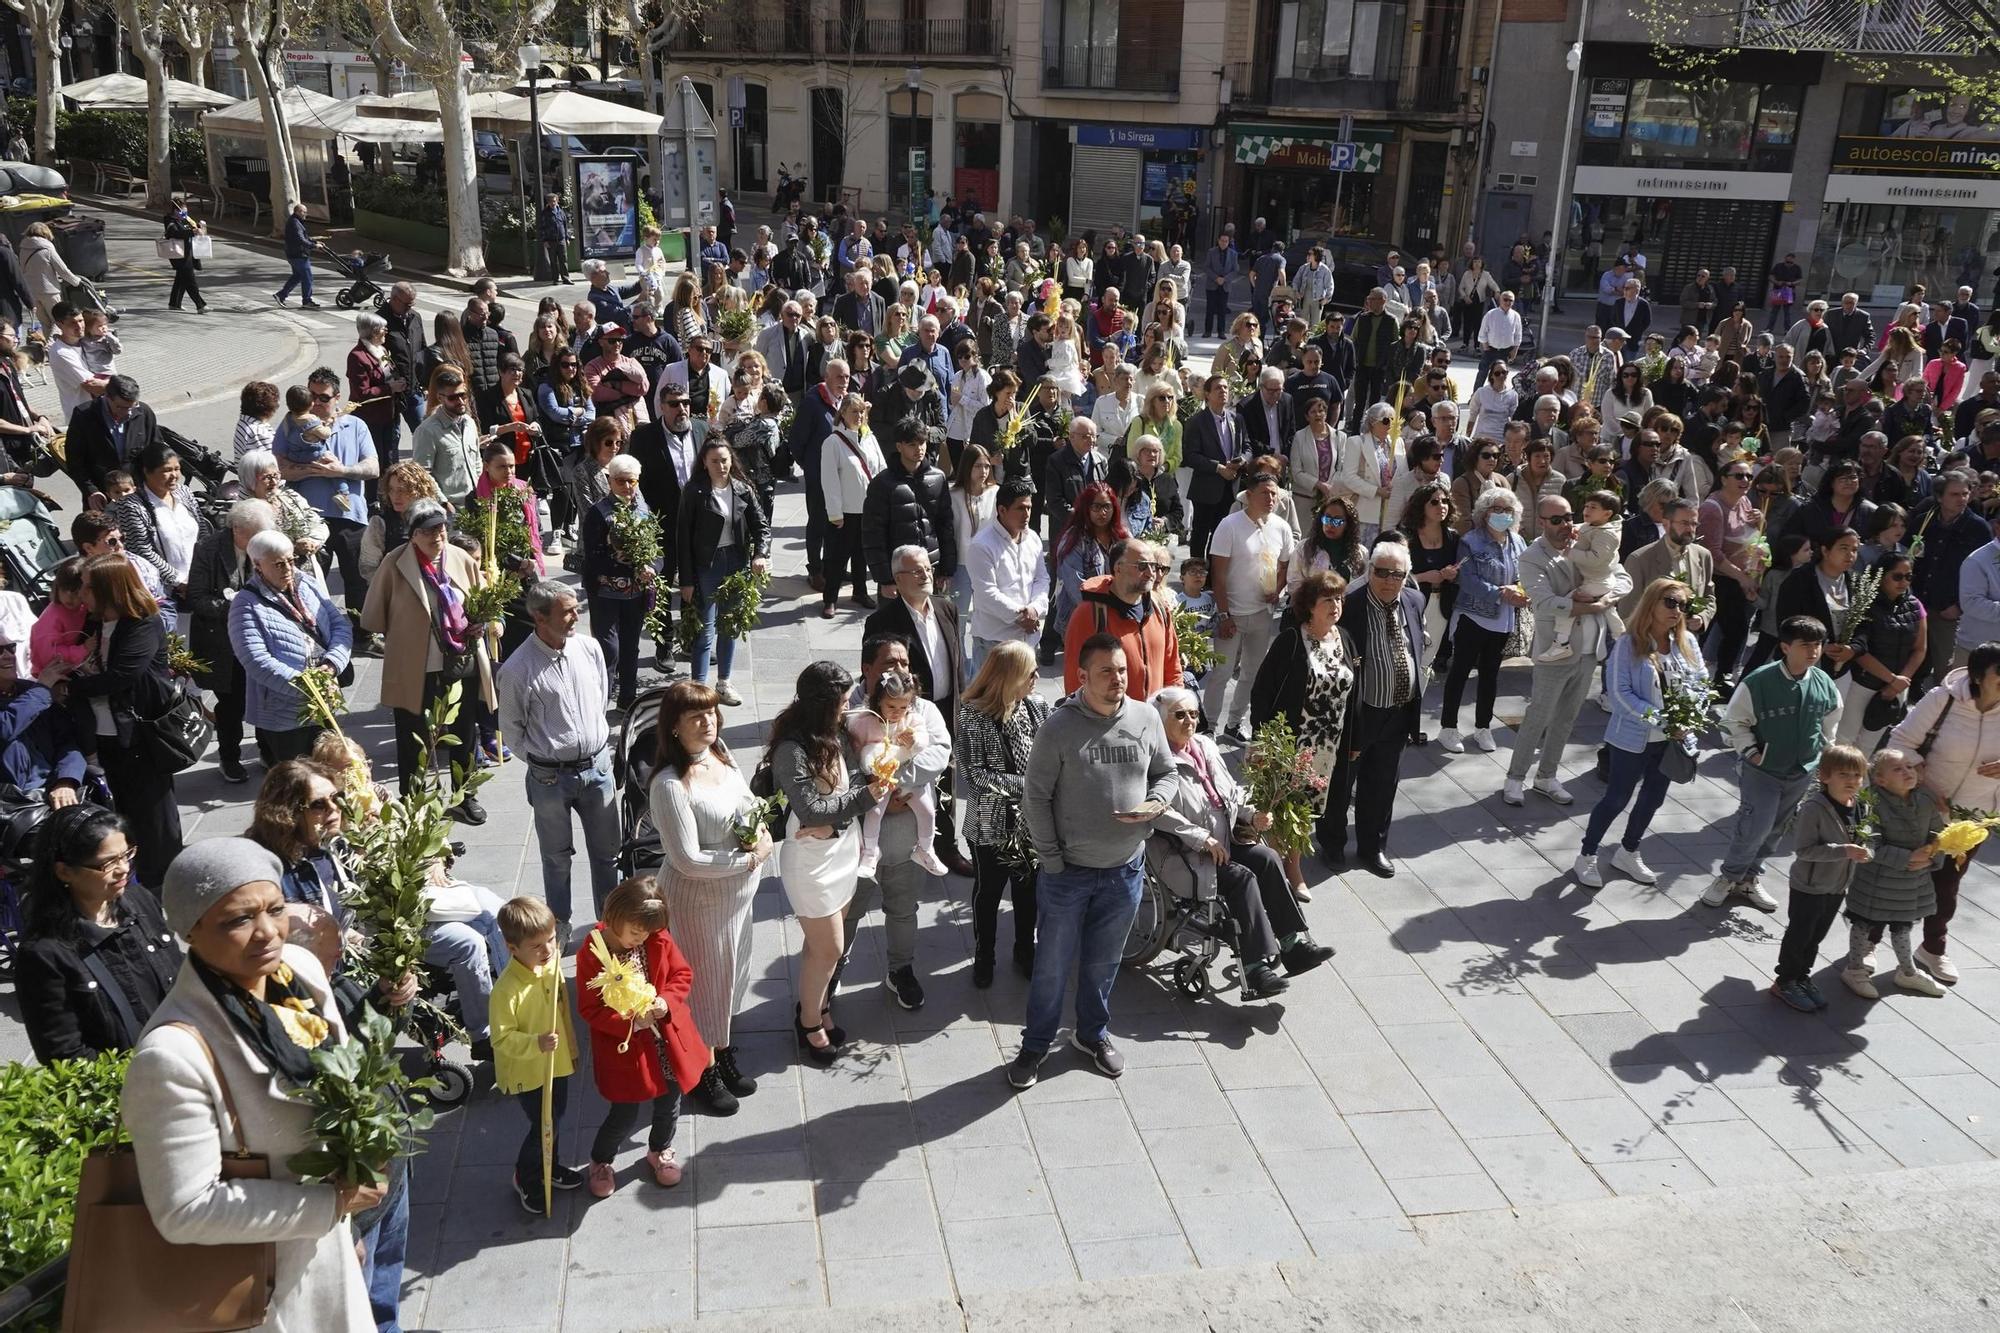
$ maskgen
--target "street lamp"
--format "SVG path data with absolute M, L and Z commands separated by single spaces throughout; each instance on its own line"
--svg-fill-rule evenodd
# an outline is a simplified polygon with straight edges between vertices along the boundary
M 921 201 L 917 198 L 919 151 L 917 144 L 917 116 L 919 91 L 922 79 L 922 68 L 913 66 L 906 70 L 905 85 L 910 97 L 910 106 L 906 144 L 908 173 L 907 190 L 911 221 L 913 225 L 922 214 Z
M 547 272 L 547 260 L 540 242 L 540 216 L 546 200 L 543 176 L 542 149 L 538 99 L 538 77 L 542 59 L 542 51 L 538 44 L 530 43 L 521 46 L 517 52 L 528 78 L 531 125 L 532 154 L 536 229 L 534 239 L 534 271 L 538 280 L 546 281 L 552 275 Z
M 1559 295 L 1566 265 L 1567 232 L 1572 206 L 1570 167 L 1573 146 L 1579 133 L 1575 115 L 1584 53 L 1583 40 L 1587 27 L 1591 0 L 1582 0 L 1576 39 L 1566 51 L 1565 61 L 1570 77 L 1568 104 L 1564 125 L 1561 164 L 1557 179 L 1556 215 L 1539 318 L 1538 347 L 1546 347 L 1551 306 Z

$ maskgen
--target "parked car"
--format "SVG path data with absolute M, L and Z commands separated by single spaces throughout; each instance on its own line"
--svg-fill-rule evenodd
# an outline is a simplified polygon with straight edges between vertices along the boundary
M 1295 272 L 1305 261 L 1307 250 L 1316 245 L 1324 251 L 1327 263 L 1333 268 L 1334 286 L 1330 304 L 1341 309 L 1356 310 L 1361 308 L 1369 291 L 1377 285 L 1377 272 L 1391 250 L 1396 250 L 1406 271 L 1412 272 L 1419 258 L 1429 254 L 1428 247 L 1395 246 L 1388 242 L 1354 237 L 1336 237 L 1318 233 L 1305 233 L 1295 238 L 1286 250 L 1288 272 Z
M 493 131 L 475 131 L 475 154 L 482 170 L 505 171 L 509 169 L 510 155 L 505 141 L 501 135 Z
M 65 176 L 59 171 L 28 162 L 0 161 L 0 194 L 15 194 L 35 193 L 68 199 L 69 187 Z

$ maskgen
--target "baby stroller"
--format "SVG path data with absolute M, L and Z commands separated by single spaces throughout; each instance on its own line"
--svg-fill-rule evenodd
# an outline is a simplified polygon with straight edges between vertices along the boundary
M 335 294 L 335 304 L 342 310 L 367 306 L 378 311 L 387 303 L 387 292 L 373 280 L 374 276 L 389 273 L 394 266 L 388 254 L 355 251 L 344 256 L 322 241 L 316 246 L 350 284 Z
M 108 322 L 116 323 L 120 317 L 118 312 L 112 305 L 102 287 L 91 279 L 79 276 L 75 284 L 64 284 L 63 293 L 65 300 L 74 305 L 82 312 L 101 311 L 106 315 Z
M 474 1086 L 473 1072 L 467 1066 L 447 1056 L 445 1049 L 459 1022 L 459 1004 L 450 973 L 445 969 L 426 966 L 419 976 L 419 1001 L 410 1007 L 407 1030 L 424 1057 L 427 1076 L 436 1081 L 436 1087 L 427 1094 L 433 1108 L 446 1108 L 458 1105 L 468 1098 Z
M 664 859 L 659 833 L 650 817 L 649 789 L 654 772 L 653 737 L 667 685 L 640 692 L 622 723 L 613 753 L 613 777 L 620 794 L 621 845 L 617 862 L 620 879 L 656 871 Z
M 39 615 L 50 599 L 54 567 L 71 554 L 47 506 L 33 490 L 17 487 L 0 488 L 0 568 L 4 568 L 5 585 L 22 594 Z

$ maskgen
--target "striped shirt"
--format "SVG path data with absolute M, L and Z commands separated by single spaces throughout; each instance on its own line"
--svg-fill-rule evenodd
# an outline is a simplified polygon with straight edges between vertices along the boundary
M 1363 668 L 1360 684 L 1360 701 L 1372 707 L 1385 708 L 1401 706 L 1415 697 L 1420 685 L 1404 625 L 1404 614 L 1400 596 L 1395 602 L 1382 603 L 1371 589 L 1363 602 L 1367 610 Z

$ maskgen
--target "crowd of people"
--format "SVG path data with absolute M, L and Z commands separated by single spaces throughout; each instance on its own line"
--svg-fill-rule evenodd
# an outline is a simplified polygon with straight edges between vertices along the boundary
M 354 799 L 383 800 L 361 748 L 322 725 L 303 680 L 377 655 L 402 794 L 435 762 L 425 715 L 455 693 L 454 753 L 487 766 L 516 760 L 533 814 L 543 891 L 508 901 L 432 865 L 425 961 L 450 977 L 474 1054 L 527 1116 L 513 1187 L 531 1214 L 548 1186 L 611 1195 L 625 1139 L 646 1120 L 645 1176 L 672 1188 L 682 1097 L 719 1116 L 758 1091 L 733 1036 L 749 994 L 752 899 L 774 867 L 801 938 L 794 1028 L 801 1059 L 831 1065 L 853 1051 L 835 1010 L 857 932 L 880 908 L 892 1001 L 921 1009 L 927 976 L 957 960 L 918 957 L 918 906 L 948 874 L 970 879 L 973 985 L 995 984 L 1004 899 L 1012 902 L 1010 963 L 1026 982 L 1024 1035 L 1005 1077 L 1026 1089 L 1063 1033 L 1100 1073 L 1123 1072 L 1109 1029 L 1113 987 L 1144 898 L 1219 900 L 1246 1002 L 1270 1000 L 1333 953 L 1311 936 L 1308 862 L 1391 878 L 1397 784 L 1407 748 L 1494 752 L 1502 664 L 1529 660 L 1528 711 L 1513 733 L 1502 800 L 1572 805 L 1560 768 L 1588 703 L 1609 714 L 1574 880 L 1658 879 L 1642 854 L 1652 819 L 1719 728 L 1742 800 L 1706 904 L 1777 910 L 1763 867 L 1783 844 L 1796 852 L 1774 995 L 1814 1010 L 1817 950 L 1844 910 L 1850 926 L 1838 980 L 1873 998 L 1875 945 L 1888 933 L 1897 987 L 1934 996 L 1958 977 L 1946 949 L 1964 865 L 1939 844 L 1953 809 L 1994 810 L 2000 757 L 1982 725 L 2000 697 L 2000 318 L 1915 296 L 1878 337 L 1852 294 L 1755 333 L 1736 289 L 1690 284 L 1678 333 L 1653 324 L 1643 269 L 1620 257 L 1580 346 L 1522 363 L 1523 319 L 1476 255 L 1390 262 L 1349 317 L 1318 249 L 1294 273 L 1262 220 L 1199 256 L 1138 236 L 1056 238 L 947 207 L 927 230 L 794 212 L 738 248 L 704 231 L 693 267 L 667 282 L 646 235 L 630 282 L 591 260 L 583 301 L 544 300 L 518 338 L 492 285 L 426 325 L 408 283 L 357 324 L 346 367 L 242 388 L 233 504 L 206 503 L 131 378 L 89 360 L 81 311 L 52 305 L 70 474 L 86 501 L 45 611 L 0 593 L 0 770 L 47 802 L 17 985 L 33 1049 L 44 1061 L 137 1047 L 124 1104 L 156 1219 L 175 1235 L 215 1244 L 256 1230 L 214 1196 L 218 1083 L 234 1089 L 247 1146 L 278 1162 L 305 1142 L 303 1113 L 276 1095 L 314 1047 L 346 1039 L 365 1002 L 400 1011 L 417 977 L 353 986 L 344 956 Z M 780 496 L 803 495 L 806 588 L 821 617 L 863 614 L 860 660 L 807 665 L 751 768 L 721 740 L 737 654 L 721 605 L 731 576 L 768 569 Z M 393 1327 L 409 1197 L 400 1171 L 384 1186 L 271 1184 L 298 1221 L 277 1256 L 286 1312 L 316 1327 Z M 264 770 L 248 835 L 182 846 L 172 774 L 150 741 L 162 711 L 194 689 L 211 694 L 222 779 L 247 783 L 246 725 Z M 621 807 L 611 729 L 641 702 L 646 638 L 655 670 L 674 668 L 678 621 L 694 646 L 633 751 L 660 870 L 620 881 Z M 1310 775 L 1310 838 L 1281 845 L 1231 762 L 1282 718 Z M 583 1165 L 542 1177 L 541 1092 L 579 1070 L 578 1017 L 608 1114 Z M 615 959 L 659 995 L 634 1026 L 587 984 Z M 0 366 L 0 444 L 53 435 Z M 594 925 L 573 937 L 575 829 L 581 825 Z M 551 1005 L 545 978 L 575 953 L 577 1010 Z M 504 576 L 514 597 L 491 627 L 466 610 Z M 1218 350 L 1204 361 L 1187 343 L 1197 286 Z M 1453 338 L 1481 360 L 1469 395 L 1452 384 Z M 746 838 L 744 818 L 775 794 L 786 812 Z M 190 256 L 175 293 L 201 300 Z M 283 1039 L 310 1010 L 315 1040 Z

